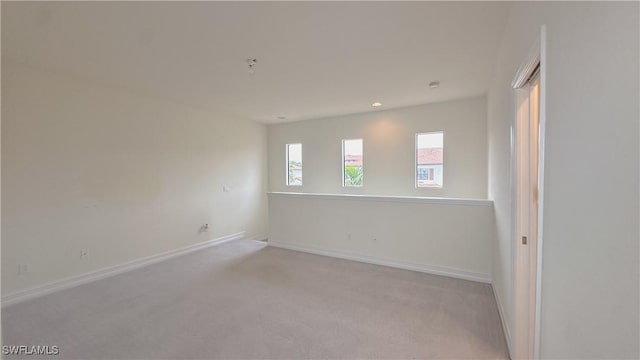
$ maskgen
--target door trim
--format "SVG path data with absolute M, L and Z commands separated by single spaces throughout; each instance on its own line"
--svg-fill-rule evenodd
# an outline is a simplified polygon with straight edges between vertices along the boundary
M 534 359 L 540 359 L 540 345 L 542 297 L 542 278 L 543 256 L 543 237 L 544 191 L 544 182 L 545 156 L 546 152 L 545 148 L 546 128 L 546 95 L 547 73 L 546 53 L 547 49 L 546 26 L 542 25 L 540 31 L 540 68 L 539 119 L 539 152 L 538 175 L 538 226 L 537 261 L 535 313 L 534 348 Z

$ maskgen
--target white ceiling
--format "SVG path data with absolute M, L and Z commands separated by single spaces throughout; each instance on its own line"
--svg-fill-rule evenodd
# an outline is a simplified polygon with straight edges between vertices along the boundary
M 368 111 L 375 100 L 383 103 L 382 109 L 434 102 L 483 94 L 487 91 L 509 6 L 507 2 L 294 2 L 134 2 L 12 3 L 2 2 L 2 58 L 89 80 L 126 88 L 206 110 L 238 116 L 268 123 L 280 122 L 277 116 L 286 116 L 289 121 Z M 258 58 L 254 77 L 248 74 L 246 58 Z M 429 89 L 428 82 L 441 80 L 440 89 Z

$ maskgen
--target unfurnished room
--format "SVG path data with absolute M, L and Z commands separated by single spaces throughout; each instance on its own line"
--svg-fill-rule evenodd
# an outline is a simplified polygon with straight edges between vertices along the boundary
M 640 359 L 640 2 L 434 1 L 257 1 L 119 1 L 57 2 L 1 1 L 1 359 Z

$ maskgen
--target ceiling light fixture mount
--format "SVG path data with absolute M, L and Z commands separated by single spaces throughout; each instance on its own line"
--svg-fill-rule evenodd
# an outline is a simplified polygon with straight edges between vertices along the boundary
M 246 59 L 246 61 L 248 65 L 248 69 L 249 75 L 254 75 L 255 73 L 255 66 L 257 63 L 257 59 L 253 58 Z
M 440 81 L 433 81 L 428 84 L 428 85 L 431 89 L 435 89 L 439 87 L 440 85 Z
M 382 106 L 382 103 L 378 102 L 375 102 L 370 105 L 373 107 L 378 107 Z

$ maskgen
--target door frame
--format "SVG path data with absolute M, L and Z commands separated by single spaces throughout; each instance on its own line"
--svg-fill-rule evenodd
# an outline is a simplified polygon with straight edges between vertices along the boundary
M 546 81 L 547 77 L 546 54 L 546 26 L 542 25 L 531 50 L 516 73 L 512 83 L 515 109 L 512 123 L 511 160 L 511 185 L 512 205 L 511 238 L 514 245 L 511 252 L 512 260 L 512 289 L 513 329 L 514 333 L 511 354 L 512 358 L 527 358 L 540 359 L 540 317 L 542 293 L 543 239 L 544 179 L 546 116 Z M 537 179 L 538 185 L 537 232 L 535 242 L 535 260 L 530 263 L 523 262 L 520 258 L 521 235 L 518 231 L 518 209 L 519 165 L 518 138 L 517 123 L 520 116 L 518 103 L 522 98 L 524 92 L 528 93 L 528 86 L 529 80 L 538 68 L 539 88 L 539 110 Z M 520 292 L 516 282 L 531 278 L 535 275 L 535 287 L 531 283 L 528 291 Z M 534 314 L 532 320 L 528 314 Z

